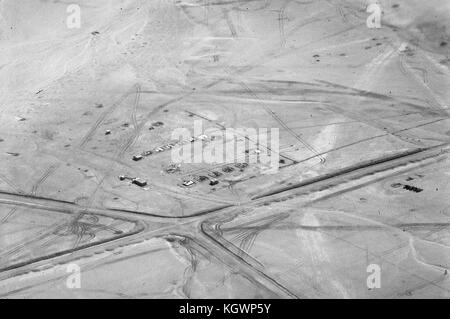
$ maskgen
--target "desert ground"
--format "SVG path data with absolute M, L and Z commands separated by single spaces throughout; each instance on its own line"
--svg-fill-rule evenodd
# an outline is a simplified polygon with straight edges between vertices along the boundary
M 450 45 L 450 3 L 446 0 L 234 0 L 102 0 L 96 1 L 0 0 L 0 298 L 450 298 Z M 264 163 L 246 163 L 248 156 L 226 163 L 173 163 L 173 150 L 181 147 L 173 137 L 174 129 L 185 128 L 194 132 L 199 121 L 204 129 L 221 132 L 227 128 L 275 128 L 279 130 L 279 149 L 266 148 L 270 156 L 277 158 L 278 171 L 266 175 Z M 370 5 L 380 8 L 380 27 L 369 27 Z M 220 145 L 222 139 L 199 139 L 189 142 L 201 147 Z M 73 5 L 79 8 L 79 26 L 70 25 Z M 380 274 L 374 286 L 370 284 L 374 264 Z M 246 154 L 260 153 L 259 147 L 248 148 Z

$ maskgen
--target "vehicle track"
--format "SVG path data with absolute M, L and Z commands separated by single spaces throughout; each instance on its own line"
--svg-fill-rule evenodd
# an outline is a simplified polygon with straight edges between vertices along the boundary
M 447 101 L 443 100 L 438 94 L 434 92 L 433 88 L 429 84 L 429 72 L 425 66 L 426 60 L 430 63 L 428 65 L 434 68 L 439 72 L 440 71 L 431 59 L 420 49 L 416 47 L 415 50 L 416 56 L 420 54 L 421 61 L 419 66 L 410 66 L 407 61 L 407 57 L 405 52 L 400 51 L 400 57 L 399 66 L 400 70 L 404 76 L 411 79 L 415 81 L 418 86 L 422 91 L 425 97 L 431 100 L 434 103 L 428 103 L 432 109 L 443 114 L 448 114 L 448 105 Z M 416 69 L 422 73 L 422 77 L 419 76 L 411 70 Z M 409 44 L 405 42 L 401 44 L 400 48 L 407 48 Z
M 120 160 L 123 156 L 126 151 L 133 145 L 138 138 L 139 136 L 143 126 L 147 121 L 143 122 L 141 125 L 138 123 L 136 115 L 140 99 L 141 92 L 141 88 L 139 84 L 136 84 L 135 87 L 136 91 L 135 92 L 135 97 L 132 109 L 131 115 L 131 119 L 134 129 L 133 135 L 129 138 L 127 140 L 116 155 L 115 160 Z
M 90 140 L 97 130 L 99 126 L 103 123 L 107 116 L 109 116 L 118 106 L 122 104 L 125 99 L 131 94 L 136 91 L 136 85 L 134 85 L 132 89 L 131 89 L 125 93 L 110 107 L 104 111 L 93 125 L 81 140 L 78 146 L 79 148 L 83 148 L 88 141 Z
M 17 210 L 17 207 L 13 207 L 8 213 L 7 215 L 3 217 L 0 221 L 0 227 L 3 223 L 4 225 L 8 220 L 9 219 L 14 215 Z
M 27 193 L 22 190 L 14 183 L 8 178 L 2 174 L 0 174 L 0 179 L 2 180 L 8 185 L 16 192 L 19 194 L 24 194 Z
M 391 135 L 405 142 L 413 144 L 420 147 L 424 147 L 427 145 L 421 141 L 418 137 L 402 129 L 396 128 L 388 124 L 384 121 L 378 118 L 371 117 L 370 119 L 366 119 L 366 117 L 361 113 L 346 110 L 341 107 L 336 106 L 329 103 L 323 103 L 327 108 L 337 114 L 342 115 L 348 118 L 365 124 L 369 126 L 385 132 L 389 135 Z M 414 128 L 409 128 L 410 130 Z
M 50 175 L 54 173 L 59 166 L 59 164 L 56 164 L 52 165 L 48 168 L 47 168 L 43 174 L 39 179 L 33 186 L 31 191 L 31 195 L 36 195 L 38 189 L 45 181 Z
M 299 296 L 290 291 L 284 286 L 268 275 L 253 263 L 249 263 L 248 258 L 242 258 L 239 253 L 236 253 L 228 249 L 226 245 L 220 240 L 211 235 L 211 231 L 206 223 L 201 223 L 201 233 L 205 240 L 205 246 L 210 247 L 209 251 L 213 254 L 217 254 L 217 252 L 222 252 L 222 256 L 218 255 L 218 258 L 222 260 L 226 257 L 228 263 L 234 263 L 235 267 L 241 269 L 245 273 L 249 273 L 249 276 L 257 280 L 263 281 L 265 287 L 277 293 L 281 297 L 296 298 L 306 298 L 306 296 Z M 202 239 L 195 239 L 197 243 Z
M 37 242 L 46 238 L 54 232 L 55 227 L 57 227 L 59 223 L 54 223 L 48 228 L 50 229 L 45 229 L 41 231 L 37 234 L 31 238 L 26 239 L 25 241 L 6 250 L 5 251 L 1 251 L 0 254 L 2 260 L 12 259 L 16 254 L 26 247 L 30 245 L 34 245 Z
M 438 146 L 426 148 L 420 148 L 406 151 L 392 155 L 366 161 L 341 169 L 336 170 L 332 172 L 309 179 L 260 194 L 252 198 L 252 200 L 263 199 L 267 198 L 271 196 L 283 193 L 287 191 L 326 181 L 329 182 L 323 186 L 328 188 L 330 185 L 337 186 L 336 181 L 332 182 L 332 180 L 339 179 L 348 175 L 355 174 L 354 178 L 357 179 L 381 171 L 389 170 L 396 167 L 404 165 L 418 158 L 419 161 L 429 158 L 438 156 L 450 150 L 443 151 L 450 143 L 446 143 Z
M 278 20 L 280 39 L 280 44 L 282 48 L 284 48 L 286 44 L 285 25 L 284 20 L 286 19 L 285 12 L 286 6 L 287 6 L 289 2 L 285 2 L 280 9 L 278 15 Z
M 236 29 L 234 24 L 230 16 L 229 10 L 223 9 L 223 11 L 222 11 L 233 38 L 237 38 L 238 37 Z
M 298 134 L 291 129 L 285 122 L 278 117 L 275 112 L 274 112 L 264 103 L 261 100 L 244 82 L 240 81 L 239 83 L 241 84 L 248 93 L 255 97 L 256 100 L 258 100 L 260 105 L 263 106 L 264 110 L 274 119 L 289 133 L 295 138 L 305 147 L 314 154 L 320 159 L 321 164 L 325 164 L 326 160 L 325 157 L 324 157 L 307 142 Z M 299 162 L 296 159 L 295 162 Z
M 372 174 L 370 173 L 388 170 L 395 166 L 402 165 L 409 162 L 415 158 L 416 161 L 421 159 L 440 155 L 439 147 L 422 150 L 415 150 L 405 154 L 398 154 L 395 156 L 388 158 L 384 158 L 366 163 L 358 169 L 364 169 L 364 171 L 360 177 L 356 176 L 352 179 L 356 179 Z M 261 270 L 253 268 L 251 264 L 249 265 L 247 260 L 243 260 L 242 257 L 232 252 L 228 252 L 230 255 L 235 257 L 230 260 L 233 264 L 237 263 L 246 266 L 252 274 L 256 280 L 264 280 L 270 285 L 275 285 L 276 289 L 283 295 L 294 297 L 298 297 L 275 282 Z M 198 218 L 196 217 L 205 216 L 217 216 L 221 209 L 218 209 L 201 215 L 193 216 L 180 217 L 156 216 L 162 220 L 167 220 L 172 219 L 175 221 L 179 221 L 185 218 L 186 222 L 182 225 L 188 226 L 197 224 Z M 333 179 L 339 178 L 356 170 L 356 168 L 351 167 L 327 176 L 323 176 L 319 178 L 327 184 L 336 185 L 336 183 Z M 73 252 L 64 251 L 54 255 L 23 263 L 22 263 L 11 268 L 0 269 L 0 272 L 9 270 L 16 269 L 42 261 L 73 253 Z M 273 201 L 273 198 L 268 198 L 268 196 L 272 196 L 272 194 L 268 194 L 259 199 L 255 199 L 236 207 L 243 208 L 261 204 L 268 201 Z M 79 248 L 76 252 L 79 254 L 88 249 L 93 249 L 98 246 L 101 247 L 105 242 L 101 242 L 99 243 L 92 243 Z M 109 215 L 116 216 L 115 214 L 119 212 L 118 210 L 97 210 L 91 209 L 90 214 L 101 212 L 107 216 Z M 296 185 L 296 188 L 300 188 L 316 182 L 311 180 L 300 185 Z M 123 241 L 118 237 L 110 239 L 110 241 L 118 244 Z M 383 166 L 379 166 L 389 162 L 397 161 L 394 166 L 391 165 L 387 167 Z M 137 212 L 131 212 L 123 211 L 121 213 L 126 215 L 135 214 Z M 15 194 L 16 197 L 31 198 L 30 195 L 26 196 Z M 146 232 L 138 234 L 138 237 L 146 237 Z M 212 242 L 214 247 L 219 248 L 221 244 Z M 178 226 L 172 224 L 172 227 L 181 227 L 181 224 L 177 222 Z M 251 235 L 246 241 L 251 245 Z M 201 223 L 203 228 L 208 221 L 207 220 Z M 223 219 L 225 215 L 222 214 L 219 218 Z M 222 252 L 224 248 L 227 252 L 225 245 L 222 248 Z M 70 205 L 72 206 L 76 209 L 77 205 Z M 151 216 L 146 216 L 149 218 L 155 218 Z M 227 214 L 234 213 L 232 211 Z M 212 241 L 216 241 L 213 237 Z
M 138 235 L 143 232 L 146 228 L 143 223 L 135 220 L 136 225 L 135 229 L 117 235 L 110 238 L 106 238 L 95 242 L 88 242 L 80 245 L 82 238 L 86 232 L 86 227 L 76 228 L 76 230 L 66 223 L 66 224 L 55 223 L 50 226 L 50 230 L 44 230 L 38 233 L 38 237 L 34 236 L 24 243 L 15 246 L 7 251 L 0 254 L 3 260 L 6 256 L 10 258 L 22 250 L 28 245 L 32 246 L 43 240 L 40 244 L 41 249 L 58 238 L 58 231 L 66 229 L 71 234 L 76 234 L 77 238 L 72 249 L 66 249 L 42 256 L 38 257 L 34 257 L 26 261 L 16 263 L 4 266 L 0 266 L 0 273 L 18 269 L 27 266 L 55 258 L 65 256 L 69 256 L 75 252 L 81 252 L 86 249 L 104 245 L 110 242 L 116 242 L 122 239 Z M 92 233 L 87 235 L 93 239 Z M 75 215 L 75 219 L 79 218 Z
M 86 142 L 90 139 L 90 138 L 91 137 L 87 138 Z M 137 136 L 138 132 L 135 132 L 136 135 L 134 136 Z M 96 129 L 95 127 L 94 132 Z M 137 127 L 136 125 L 135 128 Z M 83 142 L 82 143 L 84 146 Z
M 210 119 L 204 116 L 195 113 L 190 111 L 185 111 L 188 113 L 214 124 L 222 130 L 226 130 L 225 126 Z M 270 147 L 266 146 L 263 146 L 265 149 L 280 156 L 281 157 L 291 161 L 292 162 L 294 163 L 298 162 L 296 160 L 285 155 L 280 152 L 273 151 Z M 257 145 L 257 141 L 253 140 L 246 135 L 239 134 L 239 132 L 235 131 L 233 131 L 235 134 L 240 136 L 251 142 L 255 145 Z M 223 164 L 222 164 L 214 166 L 215 167 L 219 167 L 224 166 L 229 164 L 227 163 Z M 204 169 L 200 169 L 197 171 L 201 171 Z

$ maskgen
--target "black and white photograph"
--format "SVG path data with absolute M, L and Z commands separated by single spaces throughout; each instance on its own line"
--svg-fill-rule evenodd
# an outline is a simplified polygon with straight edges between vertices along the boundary
M 181 318 L 201 318 L 243 314 L 259 317 L 273 314 L 276 299 L 450 299 L 450 35 L 450 0 L 0 0 L 0 299 L 115 299 L 178 300 L 170 310 Z M 224 300 L 212 307 L 200 300 Z

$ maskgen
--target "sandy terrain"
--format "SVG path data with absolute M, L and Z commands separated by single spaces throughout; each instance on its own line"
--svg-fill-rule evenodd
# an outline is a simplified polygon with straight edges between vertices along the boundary
M 16 298 L 449 298 L 450 236 L 450 163 L 448 158 L 450 137 L 450 3 L 445 0 L 421 0 L 213 1 L 121 0 L 79 1 L 81 28 L 68 28 L 67 2 L 28 0 L 24 1 L 0 0 L 0 266 L 0 297 Z M 279 147 L 280 169 L 274 174 L 264 174 L 262 163 L 239 167 L 232 164 L 183 163 L 174 173 L 167 170 L 172 162 L 171 150 L 158 151 L 135 162 L 133 156 L 174 142 L 172 134 L 179 127 L 193 131 L 195 121 L 201 121 L 204 129 L 245 128 L 279 128 Z M 368 28 L 366 6 L 377 2 L 382 10 L 381 28 Z M 74 264 L 81 268 L 81 288 L 67 287 L 67 267 Z M 368 266 L 374 264 L 381 267 L 381 287 L 367 287 Z M 191 187 L 182 187 L 182 182 L 219 171 L 218 185 L 198 181 Z M 144 179 L 148 184 L 141 187 L 120 175 Z M 214 147 L 223 139 L 193 142 Z

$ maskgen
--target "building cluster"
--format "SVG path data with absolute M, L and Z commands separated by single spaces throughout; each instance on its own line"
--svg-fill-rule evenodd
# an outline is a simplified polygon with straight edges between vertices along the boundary
M 209 181 L 209 185 L 212 186 L 219 184 L 219 182 L 218 178 L 224 174 L 231 173 L 237 169 L 238 169 L 242 172 L 249 165 L 246 163 L 235 163 L 234 166 L 229 165 L 222 167 L 222 172 L 216 171 L 218 170 L 208 172 L 206 175 L 195 175 L 190 179 L 183 180 L 181 185 L 185 187 L 190 187 L 198 183 Z
M 175 147 L 176 146 L 180 146 L 184 145 L 188 143 L 193 143 L 196 141 L 210 141 L 215 139 L 215 136 L 209 137 L 203 134 L 196 137 L 190 137 L 189 140 L 180 141 L 176 141 L 169 143 L 163 145 L 155 148 L 152 150 L 145 151 L 140 154 L 136 155 L 133 155 L 132 160 L 137 161 L 141 160 L 145 157 L 149 156 L 153 154 L 163 152 L 171 149 Z
M 147 181 L 138 177 L 132 178 L 134 177 L 129 177 L 124 175 L 120 175 L 119 178 L 121 181 L 128 180 L 129 180 L 134 184 L 138 186 L 143 187 L 147 186 Z

